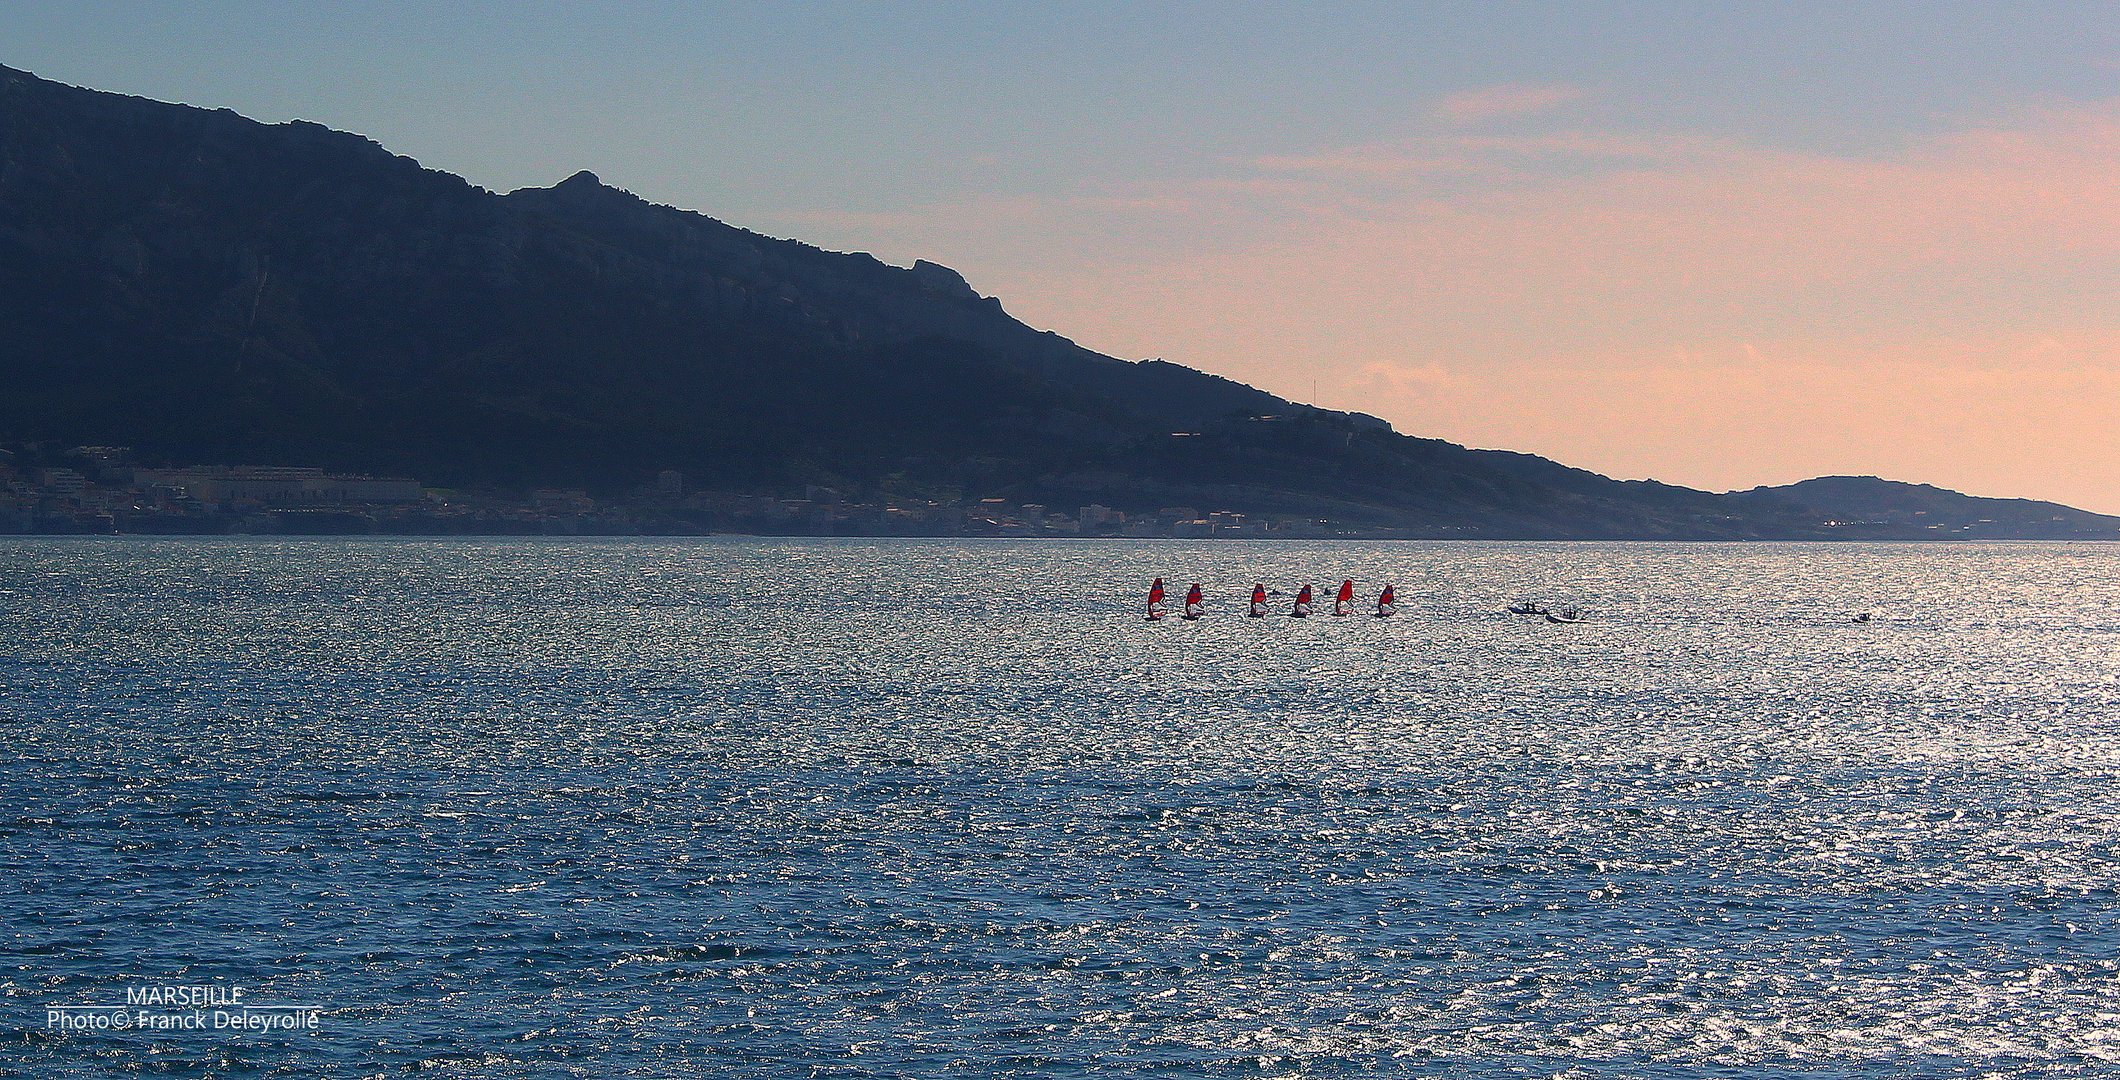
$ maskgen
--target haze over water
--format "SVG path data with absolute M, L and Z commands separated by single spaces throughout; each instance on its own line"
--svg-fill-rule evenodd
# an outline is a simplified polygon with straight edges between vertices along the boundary
M 1294 1076 L 2105 1075 L 2120 1061 L 2120 546 L 723 541 L 9 539 L 0 551 L 0 1066 L 48 1076 L 210 1071 L 214 1075 L 356 1075 L 424 1066 L 470 1076 Z M 258 1000 L 321 1003 L 320 1030 L 300 1035 L 49 1033 L 47 1006 L 106 1000 L 136 983 L 240 983 Z M 1251 582 L 1293 591 L 1397 584 L 1398 617 L 1241 618 Z M 1138 610 L 1150 578 L 1207 585 L 1209 619 L 1147 625 Z M 1518 596 L 1585 605 L 1589 621 L 1561 627 L 1502 613 Z

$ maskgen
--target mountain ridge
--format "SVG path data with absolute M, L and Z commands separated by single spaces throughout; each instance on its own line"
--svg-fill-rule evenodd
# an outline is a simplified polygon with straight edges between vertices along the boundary
M 70 87 L 0 66 L 0 324 L 12 330 L 0 370 L 19 390 L 0 402 L 0 441 L 124 445 L 159 463 L 266 462 L 415 475 L 439 484 L 508 490 L 560 486 L 621 493 L 668 469 L 712 491 L 788 493 L 823 487 L 865 499 L 1108 505 L 1135 512 L 1180 505 L 1334 523 L 1361 534 L 1501 538 L 1806 538 L 1842 535 L 1799 501 L 1757 492 L 1725 496 L 1654 482 L 1622 482 L 1534 456 L 1399 434 L 1379 418 L 1320 409 L 1179 364 L 1111 358 L 1016 320 L 952 269 L 922 259 L 909 268 L 761 234 L 612 188 L 584 169 L 553 185 L 498 194 L 393 153 L 372 139 L 305 121 L 266 125 L 235 114 Z M 1892 537 L 1935 534 L 1907 517 L 1872 530 Z M 2120 518 L 2075 522 L 2120 536 Z

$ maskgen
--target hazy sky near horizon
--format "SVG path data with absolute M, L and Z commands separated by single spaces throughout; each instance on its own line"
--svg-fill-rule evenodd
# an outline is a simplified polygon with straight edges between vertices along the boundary
M 1538 453 L 1609 474 L 1725 490 L 1847 472 L 2120 510 L 2120 5 L 2098 4 L 1154 4 L 26 3 L 0 0 L 0 62 L 77 85 L 348 129 L 494 190 L 549 185 L 584 167 L 641 196 L 829 248 L 948 263 L 1022 319 L 1116 356 L 1163 356 L 1304 400 L 1380 414 L 1408 433 Z

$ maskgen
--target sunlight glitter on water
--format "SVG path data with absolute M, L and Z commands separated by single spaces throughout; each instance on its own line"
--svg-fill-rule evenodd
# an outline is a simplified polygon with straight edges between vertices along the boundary
M 26 1037 L 0 1045 L 0 1061 L 59 1076 L 209 1062 L 225 1074 L 449 1068 L 478 1075 L 1551 1075 L 1687 1076 L 1769 1070 L 1840 1076 L 2105 1074 L 2119 1053 L 2120 548 L 2106 545 L 1550 545 L 728 541 L 0 541 L 1 695 L 9 719 L 0 828 L 0 987 Z M 43 1007 L 139 980 L 221 980 L 344 1004 L 315 1036 L 174 1041 L 36 1031 Z M 1250 583 L 1327 585 L 1397 583 L 1397 618 L 1242 619 Z M 1136 611 L 1151 576 L 1208 585 L 1209 619 L 1148 625 Z M 1520 595 L 1589 607 L 1585 623 L 1560 627 L 1500 611 Z

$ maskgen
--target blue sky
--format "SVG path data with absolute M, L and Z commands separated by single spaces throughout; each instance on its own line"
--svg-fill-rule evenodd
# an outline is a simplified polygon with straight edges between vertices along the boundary
M 1375 412 L 1416 433 L 1543 453 L 1601 471 L 1723 488 L 1858 471 L 2120 510 L 2120 467 L 2086 462 L 2083 439 L 2120 419 L 2120 248 L 2085 238 L 2113 223 L 2100 178 L 2120 180 L 2120 10 L 2108 4 L 796 4 L 0 3 L 0 61 L 69 83 L 349 129 L 495 190 L 551 184 L 583 167 L 643 196 L 833 248 L 948 262 L 1028 321 L 1122 356 L 1161 355 L 1326 404 Z
M 2107 97 L 2120 83 L 2120 9 L 2094 4 L 1146 4 L 919 4 L 191 3 L 0 3 L 0 61 L 95 88 L 232 108 L 268 121 L 301 117 L 360 131 L 432 165 L 499 189 L 548 184 L 586 166 L 654 197 L 727 213 L 811 209 L 893 210 L 965 190 L 1064 191 L 1084 172 L 1200 174 L 1222 157 L 1291 153 L 1417 129 L 1422 103 L 1470 87 L 1524 83 L 1588 87 L 1581 114 L 1635 127 L 1708 131 L 1806 148 L 1869 150 L 2039 98 Z

